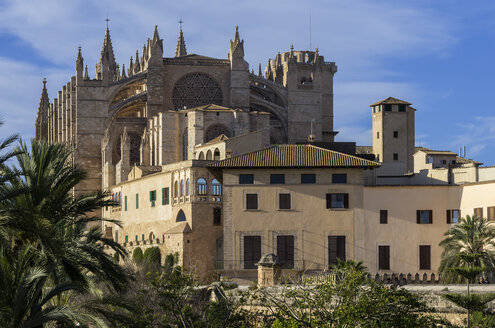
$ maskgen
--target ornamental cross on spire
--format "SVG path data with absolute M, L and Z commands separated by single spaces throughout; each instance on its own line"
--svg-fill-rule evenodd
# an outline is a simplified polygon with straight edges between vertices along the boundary
M 178 22 L 180 25 L 180 30 L 182 30 L 182 25 L 184 21 L 183 21 L 181 17 L 180 20 Z
M 108 24 L 110 20 L 108 17 L 108 14 L 106 20 L 105 18 L 106 24 L 107 30 L 108 28 Z

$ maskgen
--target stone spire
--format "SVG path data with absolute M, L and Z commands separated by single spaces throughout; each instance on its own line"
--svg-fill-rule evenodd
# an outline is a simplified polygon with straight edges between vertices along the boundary
M 133 74 L 133 69 L 134 65 L 133 62 L 133 58 L 131 55 L 130 59 L 128 71 L 128 76 L 134 75 Z
M 35 134 L 36 140 L 44 140 L 48 139 L 48 113 L 50 104 L 47 90 L 46 85 L 46 78 L 43 79 L 43 84 L 38 111 L 35 126 Z
M 87 65 L 86 64 L 84 72 L 84 76 L 83 79 L 85 80 L 89 80 L 89 77 Z
M 116 63 L 112 45 L 110 34 L 108 26 L 107 26 L 106 30 L 103 44 L 100 56 L 100 61 L 98 67 L 98 73 L 101 73 L 102 79 L 107 79 L 111 81 L 115 78 L 116 70 Z M 106 72 L 107 70 L 109 76 L 104 76 L 107 74 Z
M 123 79 L 127 77 L 126 75 L 125 64 L 122 64 L 122 73 L 121 78 Z
M 135 64 L 134 69 L 134 73 L 136 73 L 140 72 L 141 68 L 140 66 L 140 62 L 138 50 L 136 50 Z
M 76 71 L 79 71 L 79 69 L 82 73 L 84 66 L 84 60 L 82 56 L 81 50 L 81 46 L 78 47 L 78 52 L 76 62 Z
M 262 77 L 260 76 L 262 76 L 262 72 L 261 63 L 259 63 L 258 70 L 258 76 Z
M 239 34 L 238 27 L 236 24 L 235 36 L 233 42 L 231 39 L 230 44 L 230 51 L 231 59 L 234 54 L 238 57 L 244 57 L 244 49 L 243 44 L 244 40 L 241 40 Z
M 186 47 L 184 39 L 183 34 L 182 28 L 180 28 L 177 44 L 175 53 L 175 57 L 179 57 L 187 55 Z
M 152 51 L 155 46 L 159 46 L 159 47 L 163 53 L 163 45 L 162 41 L 159 36 L 158 29 L 157 25 L 155 25 L 152 41 L 151 39 L 151 45 Z

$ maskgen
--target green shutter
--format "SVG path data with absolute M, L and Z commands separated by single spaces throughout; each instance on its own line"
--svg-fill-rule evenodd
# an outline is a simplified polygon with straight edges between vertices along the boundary
M 142 241 L 146 240 L 144 238 L 144 234 L 142 234 Z
M 165 188 L 162 188 L 162 205 L 165 205 Z
M 170 194 L 169 191 L 170 191 L 169 187 L 166 187 L 165 190 L 165 205 L 168 205 L 169 203 Z
M 136 197 L 136 209 L 140 208 L 139 207 L 139 195 L 137 192 Z
M 135 235 L 135 240 L 137 243 L 138 239 L 138 235 Z
M 128 243 L 128 237 L 126 234 L 125 239 L 125 243 Z
M 127 196 L 125 196 L 124 199 L 124 210 L 127 211 Z
M 154 192 L 150 191 L 150 202 L 154 201 L 153 200 L 152 197 L 152 193 Z

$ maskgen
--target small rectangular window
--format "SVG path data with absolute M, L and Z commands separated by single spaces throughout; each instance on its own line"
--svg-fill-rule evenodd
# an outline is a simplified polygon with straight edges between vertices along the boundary
M 483 209 L 482 207 L 480 208 L 475 208 L 474 211 L 474 215 L 478 216 L 479 218 L 483 218 Z
M 213 225 L 221 225 L 221 208 L 213 208 Z
M 378 269 L 381 270 L 390 270 L 390 246 L 386 245 L 381 245 L 379 246 L 378 247 Z
M 142 234 L 142 241 L 146 240 L 145 239 L 144 234 Z
M 128 243 L 128 235 L 126 235 L 125 238 L 125 243 Z
M 332 184 L 346 184 L 347 182 L 347 174 L 343 173 L 339 174 L 332 174 Z
M 254 184 L 254 174 L 240 174 L 239 177 L 239 184 Z
M 136 209 L 140 208 L 139 207 L 139 195 L 140 194 L 136 193 Z
M 271 174 L 270 177 L 270 184 L 285 184 L 285 174 Z
M 169 187 L 165 187 L 167 188 L 162 188 L 162 205 L 168 205 L 169 203 Z
M 393 131 L 393 138 L 398 138 L 398 131 Z
M 138 235 L 135 235 L 135 240 L 137 243 L 138 239 Z
M 327 194 L 326 195 L 326 208 L 328 209 L 349 208 L 349 195 L 346 193 L 329 193 Z
M 150 197 L 151 207 L 154 207 L 155 206 L 156 196 L 156 190 L 152 190 L 154 191 L 150 191 Z
M 380 132 L 377 132 L 376 134 L 376 138 L 379 139 L 380 137 Z
M 442 160 L 442 164 L 444 165 L 448 163 L 447 162 L 446 160 Z
M 258 194 L 246 194 L 246 209 L 249 210 L 257 210 L 258 208 Z
M 398 153 L 394 153 L 393 156 L 393 160 L 396 161 L 397 161 L 399 156 L 398 157 Z
M 392 105 L 390 104 L 385 104 L 384 107 L 384 111 L 392 111 Z
M 487 207 L 487 212 L 488 214 L 487 219 L 490 221 L 495 221 L 495 206 L 489 206 L 491 207 Z
M 458 223 L 461 216 L 460 214 L 460 210 L 452 209 L 450 209 L 446 211 L 446 218 L 447 224 L 453 224 Z
M 432 210 L 417 210 L 417 224 L 432 224 Z
M 127 211 L 127 196 L 124 196 L 124 211 Z
M 291 194 L 287 193 L 280 193 L 279 196 L 279 209 L 283 209 L 287 210 L 291 209 Z
M 430 270 L 431 268 L 431 246 L 429 245 L 420 245 L 419 248 L 419 269 L 422 270 Z
M 402 104 L 398 106 L 398 111 L 401 112 L 405 112 L 406 110 L 406 105 L 404 104 Z
M 346 259 L 346 237 L 344 236 L 329 236 L 328 239 L 328 261 L 329 267 L 337 264 L 339 259 L 343 261 L 347 260 Z
M 301 174 L 301 184 L 315 184 L 316 182 L 316 174 Z
M 380 210 L 380 224 L 388 224 L 388 210 Z

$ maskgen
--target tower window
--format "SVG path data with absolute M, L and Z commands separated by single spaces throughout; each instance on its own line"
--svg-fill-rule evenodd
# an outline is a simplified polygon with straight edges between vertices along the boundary
M 398 160 L 398 153 L 394 153 L 393 156 L 393 160 L 396 161 Z
M 377 132 L 377 139 L 381 138 L 380 137 L 380 132 Z
M 392 105 L 390 104 L 385 104 L 384 107 L 384 111 L 392 111 Z
M 393 136 L 394 138 L 398 138 L 398 131 L 393 131 Z
M 398 111 L 401 112 L 405 112 L 406 110 L 406 105 L 403 104 L 398 106 Z

